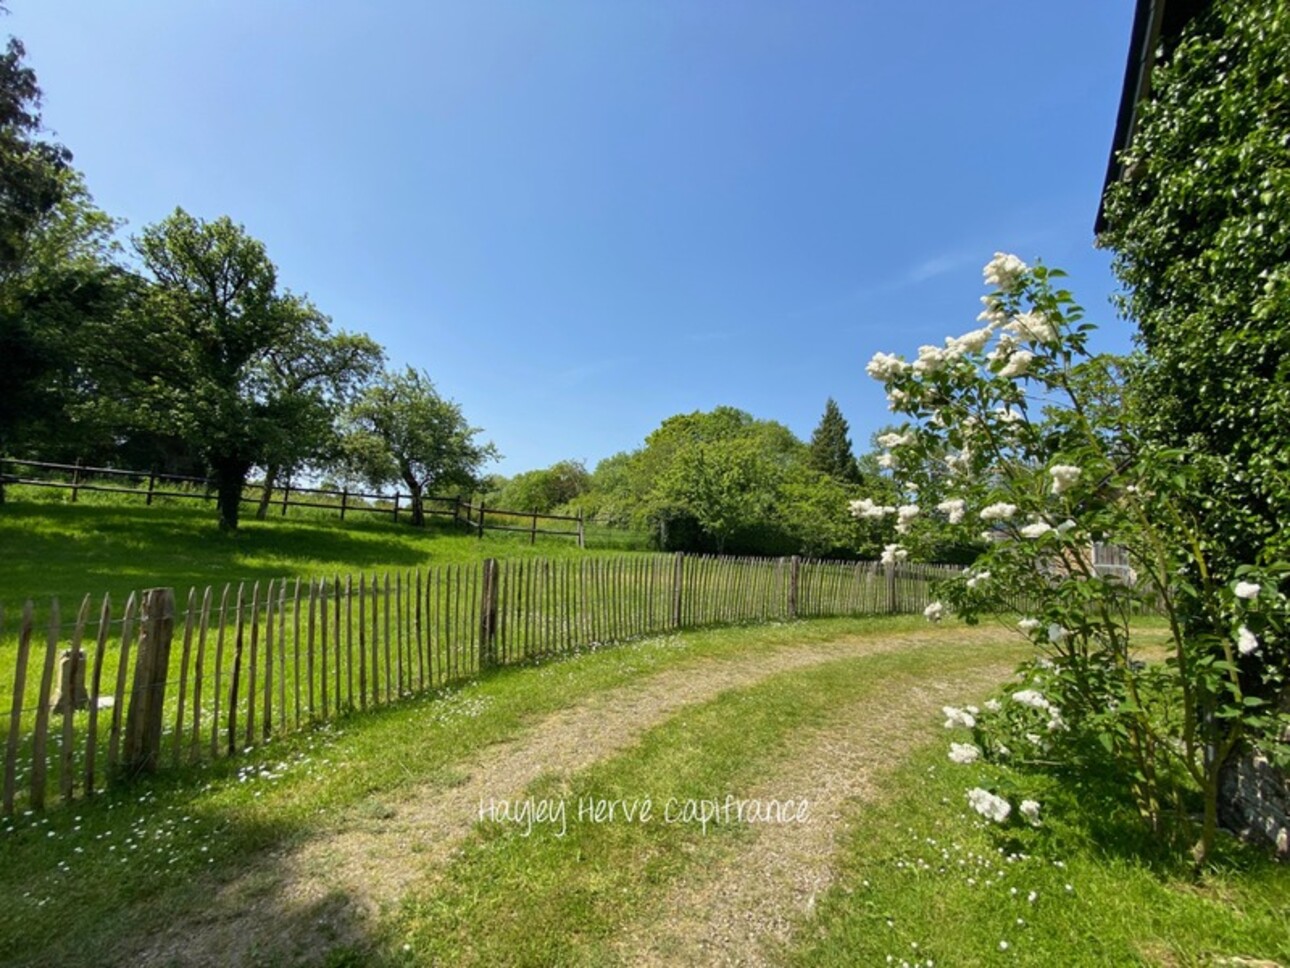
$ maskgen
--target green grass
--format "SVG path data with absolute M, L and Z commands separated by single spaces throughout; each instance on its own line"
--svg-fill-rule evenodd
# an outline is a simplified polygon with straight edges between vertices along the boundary
M 441 695 L 419 698 L 264 745 L 242 758 L 185 769 L 88 801 L 0 826 L 0 955 L 4 963 L 87 965 L 110 961 L 118 943 L 208 911 L 213 870 L 224 880 L 358 808 L 379 823 L 386 805 L 417 789 L 443 789 L 458 782 L 464 761 L 597 692 L 661 672 L 728 658 L 766 655 L 801 644 L 927 628 L 920 618 L 804 621 L 760 628 L 726 628 L 634 642 L 532 667 L 506 669 Z M 964 807 L 963 790 L 974 783 L 973 768 L 950 765 L 939 721 L 917 729 L 933 740 L 879 783 L 879 799 L 847 819 L 837 882 L 799 932 L 786 959 L 802 965 L 864 965 L 934 960 L 937 965 L 1209 964 L 1216 955 L 1290 959 L 1290 871 L 1239 845 L 1225 842 L 1215 869 L 1199 881 L 1173 859 L 1146 850 L 1118 799 L 1106 790 L 1038 788 L 1045 822 L 1039 829 L 987 825 Z M 656 906 L 671 885 L 746 846 L 744 828 L 632 823 L 572 825 L 562 839 L 540 828 L 527 838 L 509 824 L 479 824 L 458 859 L 437 879 L 419 883 L 373 938 L 334 953 L 333 964 L 411 963 L 597 964 L 613 961 L 616 932 Z M 795 737 L 829 727 L 840 707 L 918 679 L 969 668 L 983 656 L 1021 654 L 1016 645 L 964 649 L 947 626 L 944 645 L 837 661 L 784 674 L 678 712 L 625 751 L 567 779 L 544 778 L 529 791 L 533 796 L 688 797 L 746 790 L 793 755 Z M 293 915 L 258 896 L 266 923 Z
M 1092 784 L 1063 790 L 1041 783 L 1041 827 L 997 826 L 968 811 L 964 794 L 978 771 L 946 760 L 947 739 L 924 749 L 885 782 L 883 803 L 856 816 L 841 860 L 841 877 L 801 935 L 792 963 L 813 966 L 901 963 L 967 966 L 1006 964 L 1045 966 L 1210 965 L 1235 956 L 1290 962 L 1290 869 L 1228 837 L 1213 868 L 1197 879 L 1185 860 L 1153 852 L 1121 796 Z
M 605 964 L 615 962 L 614 941 L 639 912 L 656 907 L 669 886 L 684 875 L 698 873 L 747 842 L 750 830 L 745 824 L 667 820 L 667 806 L 749 794 L 768 771 L 790 759 L 798 735 L 827 728 L 841 707 L 911 688 L 920 679 L 969 670 L 988 657 L 1023 653 L 1017 646 L 963 648 L 950 634 L 944 644 L 901 652 L 842 659 L 800 671 L 784 673 L 686 710 L 645 734 L 638 745 L 571 778 L 566 785 L 554 777 L 527 791 L 531 797 L 567 804 L 568 823 L 535 826 L 486 821 L 446 877 L 410 897 L 386 941 L 386 957 L 395 961 L 409 947 L 415 964 Z M 655 811 L 650 822 L 577 822 L 576 805 L 582 801 L 652 802 Z
M 571 538 L 540 538 L 531 546 L 527 535 L 488 531 L 481 539 L 452 524 L 434 521 L 424 529 L 375 519 L 309 520 L 290 518 L 244 519 L 236 534 L 220 533 L 213 511 L 204 507 L 36 502 L 11 499 L 0 507 L 0 602 L 9 616 L 29 597 L 41 601 L 57 595 L 64 604 L 78 603 L 83 595 L 109 593 L 119 601 L 136 589 L 165 585 L 178 589 L 235 582 L 405 569 L 497 557 L 575 557 L 585 554 Z
M 230 877 L 257 855 L 304 837 L 348 806 L 397 795 L 411 786 L 453 784 L 457 765 L 484 748 L 517 735 L 537 719 L 595 693 L 665 669 L 685 668 L 710 659 L 755 655 L 852 634 L 875 634 L 926 627 L 921 617 L 896 619 L 820 620 L 755 628 L 727 628 L 635 642 L 533 667 L 507 668 L 476 682 L 341 720 L 332 726 L 272 741 L 235 760 L 223 759 L 176 771 L 72 805 L 0 823 L 0 895 L 13 901 L 0 907 L 0 962 L 100 964 L 102 953 L 133 932 L 153 930 L 177 918 L 197 916 L 206 906 L 212 889 L 205 872 L 217 870 Z

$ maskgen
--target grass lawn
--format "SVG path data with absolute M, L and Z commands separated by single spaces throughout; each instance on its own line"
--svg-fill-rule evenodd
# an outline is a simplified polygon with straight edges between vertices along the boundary
M 807 966 L 885 964 L 1085 966 L 1132 965 L 1192 966 L 1290 964 L 1290 867 L 1224 836 L 1213 867 L 1198 878 L 1184 859 L 1157 854 L 1143 839 L 1129 805 L 1111 791 L 1093 786 L 1060 789 L 1049 782 L 1040 828 L 999 827 L 968 810 L 964 794 L 977 771 L 948 762 L 944 738 L 923 749 L 885 782 L 883 802 L 856 815 L 840 858 L 841 876 L 814 919 L 802 932 L 791 963 Z
M 603 556 L 592 533 L 586 553 L 570 538 L 541 537 L 531 546 L 527 535 L 486 531 L 482 539 L 451 523 L 432 522 L 425 530 L 381 520 L 356 518 L 346 520 L 274 518 L 261 522 L 248 514 L 235 534 L 220 533 L 213 510 L 203 507 L 21 501 L 12 495 L 0 511 L 0 604 L 10 616 L 27 597 L 42 601 L 56 595 L 69 608 L 88 592 L 100 597 L 106 591 L 120 602 L 133 590 L 163 585 L 185 592 L 190 587 L 238 582 L 416 568 L 493 557 L 565 557 L 593 553 Z
M 848 637 L 864 641 L 927 633 L 921 618 L 797 622 L 759 628 L 726 628 L 634 642 L 532 667 L 506 669 L 444 695 L 423 697 L 268 744 L 237 760 L 210 763 L 0 827 L 0 940 L 0 961 L 27 964 L 128 964 L 133 942 L 176 924 L 210 925 L 217 887 L 256 870 L 286 871 L 293 848 L 337 832 L 380 828 L 408 800 L 450 794 L 497 743 L 531 738 L 536 724 L 605 692 L 681 671 L 699 678 L 726 663 L 756 663 Z M 948 763 L 946 734 L 935 713 L 910 720 L 900 755 L 877 775 L 872 796 L 837 815 L 836 878 L 773 959 L 806 965 L 927 964 L 1209 964 L 1217 955 L 1290 959 L 1290 871 L 1232 842 L 1225 843 L 1214 869 L 1199 879 L 1170 859 L 1143 851 L 1124 807 L 1107 790 L 1045 791 L 1043 827 L 998 829 L 965 810 L 972 769 Z M 245 901 L 269 939 L 302 927 L 323 937 L 310 956 L 324 964 L 601 964 L 633 960 L 622 939 L 648 934 L 680 889 L 759 849 L 759 832 L 744 824 L 642 823 L 571 824 L 563 836 L 541 825 L 528 836 L 515 823 L 479 822 L 443 866 L 415 873 L 399 905 L 384 910 L 361 938 L 328 939 L 314 909 L 291 911 L 270 876 L 251 881 Z M 532 797 L 702 797 L 725 792 L 746 793 L 793 768 L 815 747 L 871 710 L 895 709 L 931 680 L 977 683 L 952 701 L 983 700 L 981 663 L 1009 664 L 1026 653 L 1019 641 L 976 636 L 951 626 L 897 651 L 831 658 L 806 667 L 783 669 L 673 711 L 622 749 L 572 773 L 543 772 L 525 790 Z M 292 963 L 269 946 L 252 963 Z
M 770 655 L 782 649 L 859 634 L 888 634 L 926 627 L 922 619 L 821 620 L 748 629 L 728 628 L 639 641 L 529 668 L 507 668 L 461 688 L 425 696 L 347 719 L 328 727 L 274 741 L 234 760 L 220 759 L 43 813 L 23 815 L 0 825 L 0 895 L 16 902 L 0 906 L 0 963 L 95 964 L 132 932 L 147 932 L 203 910 L 211 895 L 210 870 L 229 877 L 261 854 L 303 839 L 355 804 L 395 797 L 412 788 L 452 786 L 457 781 L 459 764 L 495 744 L 521 733 L 539 719 L 597 693 L 664 671 L 688 668 L 707 661 Z

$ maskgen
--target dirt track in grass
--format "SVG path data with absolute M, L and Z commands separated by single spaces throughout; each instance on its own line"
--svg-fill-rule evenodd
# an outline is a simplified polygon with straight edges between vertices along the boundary
M 794 931 L 813 912 L 815 901 L 833 883 L 832 863 L 848 818 L 874 796 L 876 777 L 895 767 L 927 736 L 926 726 L 944 704 L 964 704 L 986 693 L 1008 675 L 1013 663 L 994 661 L 938 678 L 895 677 L 880 703 L 869 698 L 842 708 L 826 727 L 798 737 L 792 753 L 779 759 L 780 768 L 747 793 L 748 799 L 808 801 L 811 810 L 805 822 L 753 824 L 754 837 L 721 861 L 696 868 L 623 932 L 617 950 L 624 963 L 634 965 L 773 965 Z
M 946 633 L 875 634 L 745 656 L 727 656 L 653 674 L 625 686 L 601 692 L 534 723 L 510 741 L 492 746 L 458 765 L 450 782 L 405 789 L 350 809 L 301 844 L 253 858 L 230 878 L 210 882 L 209 899 L 197 917 L 180 920 L 141 943 L 111 953 L 112 963 L 153 966 L 318 963 L 336 945 L 361 945 L 381 912 L 396 903 L 412 884 L 449 862 L 478 819 L 480 801 L 521 796 L 528 785 L 544 775 L 570 775 L 633 745 L 642 734 L 686 707 L 704 703 L 729 690 L 749 687 L 771 676 L 832 661 L 946 643 Z M 827 861 L 836 828 L 848 801 L 864 794 L 875 764 L 901 753 L 899 724 L 914 721 L 980 682 L 997 681 L 1007 667 L 993 662 L 966 682 L 921 682 L 876 709 L 871 704 L 844 711 L 857 719 L 831 740 L 806 747 L 783 774 L 768 781 L 765 795 L 784 798 L 792 788 L 811 799 L 815 822 L 794 830 L 764 827 L 749 857 L 732 859 L 730 876 L 775 883 L 771 893 L 729 894 L 710 904 L 718 882 L 709 877 L 677 887 L 678 903 L 707 905 L 705 918 L 661 923 L 658 943 L 627 939 L 622 952 L 628 961 L 711 963 L 725 947 L 738 964 L 760 959 L 766 941 L 784 937 L 793 912 L 803 909 L 828 880 Z M 999 631 L 956 629 L 950 634 L 962 642 L 1000 641 Z M 712 944 L 685 935 L 699 931 L 713 933 Z M 760 877 L 771 871 L 785 872 L 792 865 L 792 877 Z

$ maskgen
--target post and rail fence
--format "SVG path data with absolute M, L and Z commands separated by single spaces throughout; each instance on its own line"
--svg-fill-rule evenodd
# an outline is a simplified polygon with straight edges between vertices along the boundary
M 0 616 L 0 654 L 12 657 L 0 667 L 0 682 L 10 687 L 0 814 L 44 807 L 54 790 L 63 801 L 91 795 L 132 776 L 207 759 L 235 755 L 251 746 L 350 713 L 463 682 L 487 670 L 645 636 L 704 626 L 813 617 L 919 612 L 928 604 L 930 583 L 959 570 L 938 565 L 693 556 L 679 553 L 572 559 L 488 560 L 402 572 L 193 588 L 179 601 L 170 587 L 134 593 L 123 603 L 87 595 L 66 619 L 56 598 L 41 615 L 30 600 L 17 616 Z M 3 644 L 16 631 L 16 648 Z
M 4 458 L 0 458 L 0 485 L 22 485 L 67 491 L 73 504 L 82 492 L 93 492 L 142 496 L 149 507 L 158 498 L 214 502 L 215 484 L 210 478 L 126 469 Z M 458 496 L 422 495 L 423 514 L 451 519 L 482 537 L 485 531 L 517 532 L 529 535 L 531 544 L 535 544 L 538 535 L 574 538 L 580 547 L 585 547 L 585 526 L 583 517 L 486 507 L 482 499 L 478 506 Z M 258 506 L 265 503 L 285 518 L 292 507 L 336 512 L 343 522 L 348 512 L 387 515 L 397 522 L 401 514 L 408 516 L 413 503 L 410 494 L 355 491 L 347 488 L 316 488 L 284 482 L 270 485 L 271 501 L 266 501 L 264 481 L 247 481 L 241 502 Z M 539 526 L 539 522 L 566 522 L 555 526 Z

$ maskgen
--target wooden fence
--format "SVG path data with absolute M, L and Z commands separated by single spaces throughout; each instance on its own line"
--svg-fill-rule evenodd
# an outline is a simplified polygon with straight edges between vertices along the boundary
M 918 612 L 928 603 L 929 582 L 958 570 L 914 563 L 885 568 L 870 562 L 700 557 L 679 554 L 569 560 L 486 561 L 408 572 L 194 588 L 177 600 L 172 589 L 158 588 L 131 595 L 123 604 L 86 595 L 71 617 L 54 600 L 43 615 L 28 600 L 17 620 L 17 641 L 9 670 L 12 697 L 4 740 L 3 813 L 45 806 L 54 791 L 64 800 L 94 794 L 108 784 L 164 767 L 235 754 L 271 737 L 474 677 L 483 670 L 606 643 L 697 626 L 823 616 Z
M 83 491 L 142 496 L 145 504 L 151 506 L 156 498 L 215 501 L 214 482 L 208 478 L 115 468 L 0 458 L 0 485 L 16 484 L 69 491 L 72 504 Z M 572 537 L 585 548 L 585 531 L 582 516 L 544 514 L 475 505 L 456 496 L 425 495 L 422 499 L 425 515 L 451 518 L 482 536 L 485 530 L 519 532 L 529 535 L 534 544 L 538 535 Z M 270 506 L 281 516 L 287 516 L 289 507 L 333 511 L 343 520 L 349 512 L 388 515 L 397 523 L 401 514 L 410 515 L 411 496 L 397 491 L 389 494 L 291 485 L 288 481 L 272 487 Z M 259 506 L 265 498 L 263 482 L 249 481 L 244 488 L 241 502 Z M 562 527 L 539 526 L 539 522 L 568 522 Z

